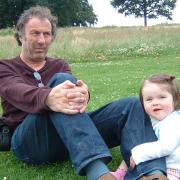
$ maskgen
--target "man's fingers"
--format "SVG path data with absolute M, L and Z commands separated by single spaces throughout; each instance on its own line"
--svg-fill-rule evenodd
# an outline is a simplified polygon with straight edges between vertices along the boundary
M 53 88 L 48 97 L 47 98 L 46 102 L 48 106 L 52 110 L 56 112 L 60 112 L 70 114 L 75 114 L 81 112 L 83 112 L 87 105 L 87 89 L 83 87 L 85 85 L 80 86 L 78 86 L 67 80 L 61 84 L 60 84 Z M 78 84 L 80 85 L 84 83 L 82 81 L 78 81 Z
M 63 83 L 62 82 L 62 87 L 65 89 L 70 89 L 75 87 L 75 84 L 68 80 L 66 81 Z
M 81 108 L 79 112 L 81 113 L 85 112 L 86 108 L 86 106 L 82 107 L 84 108 Z
M 85 95 L 83 93 L 79 92 L 68 92 L 66 96 L 67 96 L 68 99 L 81 98 L 85 98 Z
M 73 110 L 67 109 L 63 109 L 63 113 L 67 114 L 72 115 L 79 113 L 79 110 Z
M 84 84 L 82 80 L 77 80 L 76 85 L 78 86 L 82 86 Z

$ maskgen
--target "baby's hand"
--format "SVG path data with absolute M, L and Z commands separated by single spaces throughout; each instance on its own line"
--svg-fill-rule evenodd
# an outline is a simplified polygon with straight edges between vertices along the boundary
M 132 156 L 130 158 L 130 167 L 133 169 L 136 165 L 136 164 Z

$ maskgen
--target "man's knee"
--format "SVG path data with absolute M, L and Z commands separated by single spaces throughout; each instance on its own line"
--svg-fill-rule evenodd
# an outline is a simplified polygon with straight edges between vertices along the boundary
M 141 105 L 141 103 L 138 97 L 126 97 L 121 99 L 120 99 L 114 102 L 114 106 L 117 107 L 125 109 L 123 110 L 127 109 L 128 112 L 131 108 L 136 107 L 140 107 Z
M 58 84 L 60 84 L 67 80 L 68 80 L 75 84 L 77 80 L 72 74 L 66 73 L 57 73 L 55 74 L 54 74 L 49 83 L 49 86 L 52 87 Z

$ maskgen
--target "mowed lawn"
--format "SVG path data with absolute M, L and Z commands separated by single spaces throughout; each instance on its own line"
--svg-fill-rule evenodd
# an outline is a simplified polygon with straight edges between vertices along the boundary
M 129 96 L 138 96 L 139 87 L 141 82 L 145 77 L 155 73 L 168 73 L 175 76 L 180 83 L 180 35 L 180 26 L 175 25 L 173 26 L 156 26 L 147 28 L 141 27 L 137 27 L 119 28 L 115 27 L 97 28 L 64 28 L 59 30 L 57 37 L 51 48 L 48 55 L 67 59 L 71 65 L 73 74 L 78 78 L 83 80 L 88 85 L 91 95 L 91 99 L 88 106 L 87 111 L 92 111 L 101 106 L 112 101 Z M 9 180 L 62 180 L 87 179 L 77 175 L 69 160 L 65 162 L 51 165 L 43 165 L 39 166 L 27 165 L 15 159 L 11 152 L 0 152 L 0 180 L 6 179 Z M 0 31 L 0 59 L 15 57 L 20 51 L 13 37 L 13 30 L 10 29 Z M 119 151 L 119 147 L 118 147 L 111 150 L 113 157 L 113 161 L 109 165 L 109 169 L 115 169 L 118 165 L 121 159 Z

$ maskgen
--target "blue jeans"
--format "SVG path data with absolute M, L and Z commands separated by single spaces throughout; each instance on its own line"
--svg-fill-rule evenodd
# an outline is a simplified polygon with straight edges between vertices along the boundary
M 121 152 L 124 159 L 129 166 L 129 159 L 131 155 L 131 149 L 135 146 L 144 142 L 153 141 L 157 139 L 152 128 L 150 121 L 146 114 L 144 112 L 138 98 L 131 97 L 133 98 L 127 98 L 110 103 L 93 112 L 73 115 L 68 115 L 61 113 L 54 112 L 49 110 L 42 114 L 29 114 L 16 129 L 13 134 L 11 145 L 12 150 L 17 158 L 22 161 L 36 164 L 51 163 L 64 160 L 69 156 L 77 172 L 81 175 L 85 175 L 84 167 L 91 162 L 97 159 L 102 159 L 106 164 L 112 159 L 108 149 L 116 146 L 121 145 Z M 125 179 L 130 180 L 137 179 L 144 174 L 158 169 L 166 173 L 165 158 L 160 158 L 158 159 L 139 164 L 135 169 L 129 169 Z M 56 73 L 48 84 L 51 88 L 63 82 L 68 79 L 74 83 L 77 81 L 72 75 L 64 73 Z

